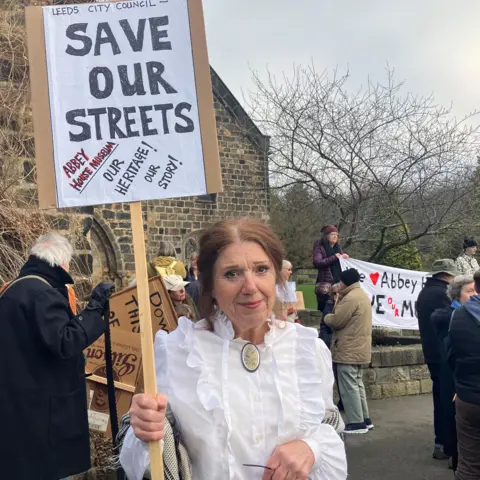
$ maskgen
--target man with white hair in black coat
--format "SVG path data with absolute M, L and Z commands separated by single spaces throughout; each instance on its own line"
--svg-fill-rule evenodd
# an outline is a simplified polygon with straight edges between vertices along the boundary
M 0 450 L 1 478 L 21 480 L 56 480 L 88 470 L 90 466 L 90 453 L 86 393 L 84 349 L 95 341 L 104 331 L 106 326 L 102 317 L 114 284 L 102 283 L 94 289 L 86 309 L 78 315 L 74 315 L 69 305 L 67 285 L 75 283 L 68 272 L 72 254 L 72 247 L 66 238 L 56 233 L 48 233 L 40 237 L 32 249 L 28 260 L 22 268 L 18 278 L 9 284 L 0 295 L 0 350 L 4 364 L 0 367 L 0 410 L 2 414 L 2 446 Z

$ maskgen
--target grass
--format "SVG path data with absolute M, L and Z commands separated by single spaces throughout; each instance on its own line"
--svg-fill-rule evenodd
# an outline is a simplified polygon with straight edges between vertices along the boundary
M 297 285 L 297 291 L 299 291 L 303 292 L 304 300 L 305 304 L 305 308 L 310 309 L 317 309 L 317 300 L 314 292 L 315 286 L 313 285 Z

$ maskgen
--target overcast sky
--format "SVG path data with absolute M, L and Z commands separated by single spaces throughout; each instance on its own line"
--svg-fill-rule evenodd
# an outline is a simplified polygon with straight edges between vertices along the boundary
M 454 115 L 462 116 L 476 109 L 480 110 L 480 0 L 474 0 L 279 0 L 204 0 L 204 6 L 210 62 L 238 99 L 242 101 L 242 92 L 252 88 L 250 67 L 263 73 L 267 65 L 274 74 L 291 73 L 293 64 L 307 64 L 313 61 L 319 70 L 349 67 L 354 87 L 364 84 L 368 78 L 384 81 L 386 63 L 395 68 L 397 80 L 406 80 L 406 90 L 423 95 L 434 94 L 438 103 L 448 107 L 452 102 Z

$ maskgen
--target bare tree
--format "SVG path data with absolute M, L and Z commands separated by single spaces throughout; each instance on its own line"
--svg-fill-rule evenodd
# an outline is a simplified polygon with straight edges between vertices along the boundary
M 270 170 L 272 175 L 272 185 L 281 188 L 300 182 L 328 203 L 330 220 L 338 224 L 346 241 L 346 247 L 360 247 L 370 261 L 379 261 L 391 249 L 428 236 L 439 235 L 456 228 L 468 219 L 461 214 L 466 202 L 472 200 L 471 187 L 475 172 L 478 141 L 477 129 L 469 126 L 474 114 L 459 121 L 452 117 L 451 111 L 435 104 L 433 97 L 418 97 L 402 91 L 403 84 L 394 81 L 393 71 L 387 71 L 386 85 L 369 83 L 354 94 L 347 87 L 348 75 L 320 73 L 311 67 L 296 69 L 292 78 L 283 77 L 281 83 L 271 74 L 263 82 L 256 73 L 253 78 L 256 90 L 248 102 L 256 122 L 271 136 Z M 390 234 L 394 229 L 396 233 L 394 240 Z M 399 226 L 404 235 L 398 236 Z
M 6 0 L 0 7 L 0 286 L 15 277 L 28 255 L 29 250 L 37 236 L 51 227 L 46 214 L 38 210 L 35 199 L 35 171 L 33 137 L 33 131 L 30 110 L 30 96 L 24 15 L 20 2 L 12 0 Z

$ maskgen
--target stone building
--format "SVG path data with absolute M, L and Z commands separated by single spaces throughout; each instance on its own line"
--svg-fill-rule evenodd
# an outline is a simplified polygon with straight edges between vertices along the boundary
M 197 248 L 199 233 L 215 221 L 234 216 L 248 215 L 268 219 L 268 160 L 269 140 L 255 125 L 215 71 L 211 68 L 211 73 L 224 191 L 220 194 L 169 200 L 143 202 L 149 257 L 155 256 L 160 241 L 169 240 L 175 245 L 179 258 L 183 260 Z M 0 6 L 0 50 L 0 202 L 17 203 L 20 209 L 33 210 L 36 198 L 35 167 L 27 56 L 24 12 L 21 2 Z M 90 208 L 70 209 L 48 212 L 47 216 L 55 229 L 66 233 L 75 245 L 75 271 L 85 279 L 92 277 L 94 282 L 102 278 L 115 280 L 117 287 L 125 286 L 135 271 L 129 208 L 129 204 L 115 204 Z

